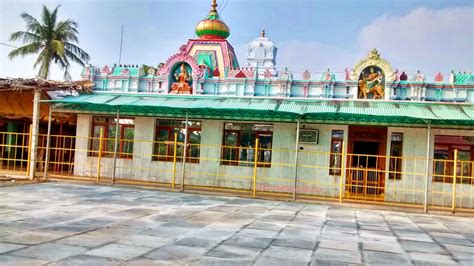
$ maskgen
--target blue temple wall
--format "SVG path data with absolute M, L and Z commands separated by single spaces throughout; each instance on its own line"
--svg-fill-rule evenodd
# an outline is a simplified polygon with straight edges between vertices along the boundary
M 358 99 L 358 93 L 357 81 L 339 81 L 323 82 L 315 80 L 299 80 L 285 79 L 276 77 L 269 79 L 243 78 L 206 78 L 202 77 L 196 79 L 197 94 L 218 95 L 271 97 L 292 97 L 350 99 Z M 467 84 L 427 83 L 405 82 L 386 83 L 384 100 L 412 100 L 436 102 L 463 102 L 474 103 L 474 85 Z M 83 76 L 94 83 L 94 90 L 101 91 L 110 91 L 128 93 L 140 92 L 159 93 L 168 93 L 170 84 L 167 76 L 146 75 L 142 76 L 104 75 L 97 75 Z M 370 93 L 367 98 L 373 98 Z

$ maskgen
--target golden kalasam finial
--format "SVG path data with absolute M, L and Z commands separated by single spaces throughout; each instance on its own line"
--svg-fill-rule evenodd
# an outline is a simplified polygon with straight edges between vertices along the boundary
M 265 29 L 263 29 L 260 36 L 263 38 L 264 36 L 265 38 Z
M 373 48 L 370 52 L 368 56 L 371 59 L 379 59 L 380 57 L 380 55 L 377 49 L 375 48 Z
M 216 11 L 217 4 L 217 0 L 213 0 L 211 5 L 211 9 L 212 11 Z

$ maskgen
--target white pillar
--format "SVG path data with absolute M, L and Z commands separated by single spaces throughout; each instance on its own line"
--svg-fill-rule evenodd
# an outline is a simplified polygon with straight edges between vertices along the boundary
M 183 191 L 184 189 L 185 170 L 186 162 L 187 151 L 188 141 L 188 132 L 189 116 L 189 112 L 186 112 L 185 128 L 184 145 L 183 156 L 182 160 L 181 179 L 181 186 L 180 191 Z
M 40 111 L 40 106 L 41 90 L 34 90 L 33 108 L 32 121 L 31 147 L 30 154 L 29 153 L 30 159 L 30 167 L 29 178 L 30 180 L 34 179 L 35 175 L 36 167 L 36 163 L 37 149 L 39 129 Z
M 299 145 L 300 126 L 300 120 L 299 116 L 297 122 L 296 127 L 297 125 L 296 131 L 296 135 L 295 154 L 294 173 L 294 179 L 293 196 L 293 200 L 296 200 L 297 186 L 298 168 L 298 163 Z
M 112 185 L 114 184 L 115 180 L 116 171 L 117 157 L 117 151 L 120 139 L 119 141 L 119 139 L 120 133 L 119 135 L 120 125 L 119 121 L 120 119 L 120 114 L 118 106 L 117 108 L 116 114 L 115 133 L 114 145 L 113 160 L 112 179 Z
M 196 95 L 198 91 L 198 85 L 199 85 L 198 81 L 199 77 L 197 75 L 193 75 L 192 78 L 193 78 L 192 89 L 192 94 Z
M 51 132 L 52 114 L 53 106 L 54 105 L 50 104 L 48 118 L 47 138 L 46 150 L 45 163 L 44 169 L 43 180 L 47 180 L 48 171 L 49 161 L 50 148 L 51 136 Z

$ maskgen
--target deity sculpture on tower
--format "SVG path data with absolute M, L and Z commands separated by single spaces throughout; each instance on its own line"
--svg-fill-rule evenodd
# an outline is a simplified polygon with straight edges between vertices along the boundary
M 384 75 L 382 71 L 379 67 L 375 66 L 368 66 L 361 72 L 358 83 L 359 87 L 359 98 L 367 99 L 368 94 L 373 93 L 373 99 L 379 99 L 383 98 L 384 92 L 384 84 L 385 80 Z
M 414 78 L 414 81 L 419 82 L 423 82 L 425 81 L 425 77 L 423 73 L 422 74 L 420 70 L 418 70 L 417 73 Z
M 186 65 L 182 63 L 179 69 L 175 71 L 174 76 L 174 77 L 176 81 L 172 83 L 171 88 L 170 94 L 192 94 L 192 88 L 189 83 L 191 81 L 191 77 L 188 72 Z
M 331 82 L 335 81 L 335 74 L 331 72 L 329 68 L 324 72 L 323 73 L 320 80 L 322 81 Z

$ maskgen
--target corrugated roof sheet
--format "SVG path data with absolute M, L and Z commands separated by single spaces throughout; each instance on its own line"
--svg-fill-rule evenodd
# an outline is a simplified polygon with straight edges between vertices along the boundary
M 456 74 L 455 76 L 455 80 L 454 84 L 458 85 L 462 85 L 473 84 L 474 82 L 474 75 L 470 74 L 471 73 L 467 74 L 467 73 L 465 74 Z
M 130 95 L 103 93 L 90 95 L 71 96 L 51 102 L 61 104 L 63 108 L 92 112 L 115 112 L 117 107 L 125 115 L 153 115 L 160 116 L 177 115 L 189 113 L 192 117 L 247 119 L 273 121 L 295 121 L 299 118 L 306 121 L 341 121 L 407 124 L 415 124 L 426 123 L 428 120 L 435 124 L 456 125 L 474 125 L 474 105 L 464 104 L 416 102 L 376 101 L 372 100 L 362 101 L 277 98 L 240 97 L 232 97 L 181 95 Z
M 139 74 L 139 68 L 137 67 L 125 67 L 115 66 L 111 75 L 114 76 L 118 76 L 122 75 L 122 73 L 125 69 L 128 70 L 128 75 L 133 76 L 138 76 Z

